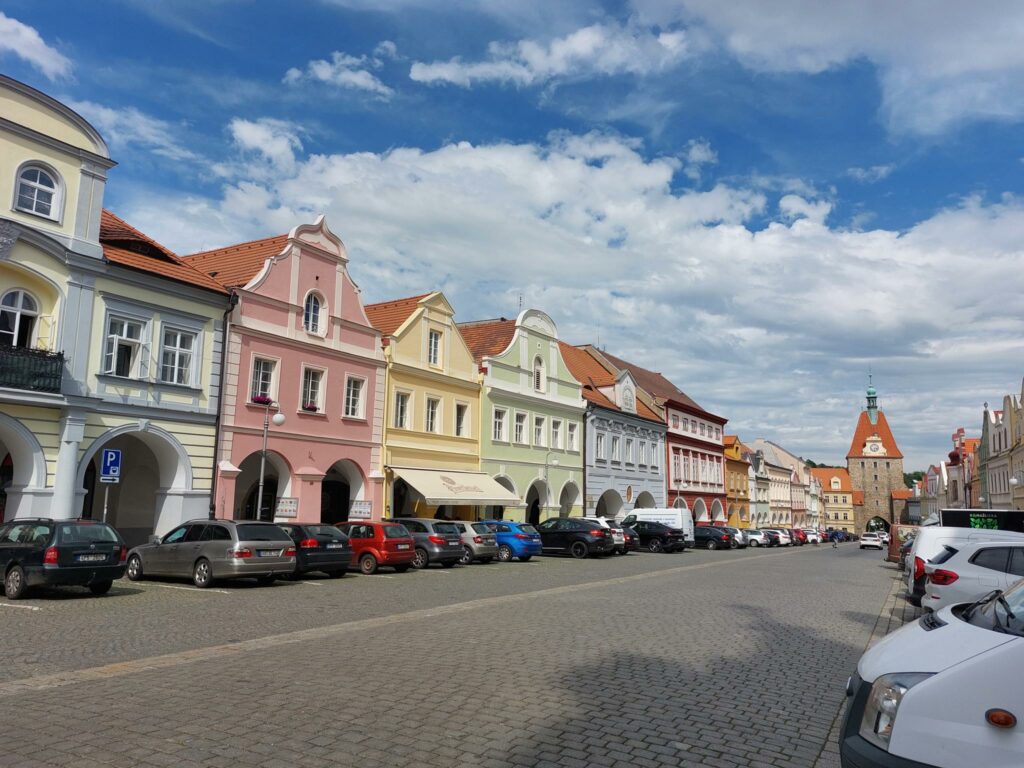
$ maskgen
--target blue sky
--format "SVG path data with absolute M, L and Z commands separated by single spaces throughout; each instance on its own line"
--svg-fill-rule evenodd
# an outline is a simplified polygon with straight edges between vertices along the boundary
M 281 232 L 324 211 L 350 251 L 352 271 L 369 301 L 443 288 L 464 320 L 514 312 L 519 298 L 552 314 L 565 340 L 593 343 L 665 373 L 745 438 L 766 437 L 818 461 L 843 460 L 870 368 L 909 464 L 920 468 L 945 456 L 955 427 L 979 431 L 981 403 L 1017 389 L 1023 373 L 1024 287 L 1021 260 L 1024 87 L 1024 8 L 1012 3 L 780 1 L 766 9 L 754 0 L 634 0 L 620 3 L 387 0 L 313 0 L 278 3 L 237 0 L 98 0 L 88 3 L 9 0 L 0 4 L 0 70 L 73 105 L 106 136 L 119 166 L 111 173 L 106 205 L 181 253 Z

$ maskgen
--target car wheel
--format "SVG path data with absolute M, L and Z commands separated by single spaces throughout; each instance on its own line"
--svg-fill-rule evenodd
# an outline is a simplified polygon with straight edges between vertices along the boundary
M 706 547 L 709 550 L 716 550 L 718 546 L 716 541 L 712 539 L 707 542 Z
M 201 589 L 209 587 L 212 583 L 212 570 L 209 561 L 204 558 L 200 558 L 195 564 L 193 570 L 193 581 L 196 587 Z
M 734 549 L 738 548 L 738 543 L 733 539 L 734 540 L 730 540 L 730 549 Z
M 517 558 L 522 562 L 527 562 L 531 560 L 532 556 L 533 555 L 524 555 Z
M 658 553 L 662 551 L 664 546 L 662 540 L 658 538 L 652 538 L 649 542 L 648 547 L 649 551 L 653 553 Z
M 21 566 L 15 565 L 8 572 L 4 581 L 4 586 L 6 597 L 11 600 L 21 599 L 27 589 L 24 572 Z
M 417 569 L 422 569 L 427 567 L 429 563 L 429 558 L 426 551 L 421 548 L 416 548 L 414 558 L 412 562 L 412 566 Z
M 140 555 L 132 555 L 128 560 L 126 571 L 129 580 L 134 581 L 141 581 L 143 578 L 143 568 Z
M 755 547 L 759 546 L 759 544 L 757 540 L 752 539 L 749 543 L 750 548 L 751 547 Z
M 573 557 L 579 559 L 585 558 L 589 553 L 589 548 L 585 542 L 581 541 L 574 541 L 570 548 L 570 552 Z
M 361 556 L 359 560 L 359 566 L 360 572 L 366 575 L 373 575 L 377 570 L 378 566 L 376 558 L 371 554 L 368 553 Z
M 459 561 L 444 561 L 440 564 L 445 568 L 451 568 L 455 566 Z
M 500 562 L 507 562 L 512 560 L 514 555 L 512 549 L 507 545 L 503 544 L 499 546 L 497 557 Z
M 332 579 L 341 578 L 345 577 L 346 573 L 346 570 L 334 570 L 327 572 L 328 577 Z
M 472 563 L 473 559 L 473 555 L 472 550 L 468 547 L 464 547 L 463 554 L 459 562 L 464 565 L 468 565 Z
M 394 570 L 398 573 L 405 573 L 409 571 L 410 565 L 406 564 L 394 566 Z
M 104 595 L 108 593 L 112 587 L 112 581 L 109 580 L 95 583 L 89 585 L 89 589 L 93 595 Z

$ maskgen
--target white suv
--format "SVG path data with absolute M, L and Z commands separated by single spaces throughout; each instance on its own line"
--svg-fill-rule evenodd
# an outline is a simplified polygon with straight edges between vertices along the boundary
M 807 537 L 807 543 L 821 543 L 821 535 L 817 529 L 803 529 Z
M 867 547 L 872 547 L 881 550 L 885 548 L 879 534 L 875 532 L 867 532 L 862 534 L 859 541 L 860 549 L 864 549 Z
M 922 599 L 922 608 L 938 610 L 948 605 L 973 601 L 994 589 L 1006 590 L 1024 576 L 1024 540 L 996 542 L 990 541 L 952 545 L 945 545 L 943 551 L 925 564 L 926 582 L 926 597 Z

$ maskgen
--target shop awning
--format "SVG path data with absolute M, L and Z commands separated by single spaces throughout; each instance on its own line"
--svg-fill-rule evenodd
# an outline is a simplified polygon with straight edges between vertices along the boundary
M 392 467 L 395 474 L 403 479 L 424 497 L 425 503 L 431 506 L 450 505 L 489 505 L 514 506 L 523 503 L 516 495 L 485 473 L 474 472 L 420 469 Z

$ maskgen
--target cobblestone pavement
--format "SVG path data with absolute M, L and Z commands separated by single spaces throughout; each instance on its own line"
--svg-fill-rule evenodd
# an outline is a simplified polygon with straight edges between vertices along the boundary
M 281 584 L 261 589 L 238 583 L 203 592 L 178 582 L 122 584 L 103 599 L 75 590 L 56 590 L 32 601 L 0 602 L 0 635 L 7 662 L 0 667 L 0 766 L 176 766 L 360 766 L 807 766 L 830 759 L 829 734 L 844 697 L 844 683 L 890 604 L 894 571 L 875 554 L 846 547 L 618 556 L 584 561 L 559 558 L 414 573 Z

